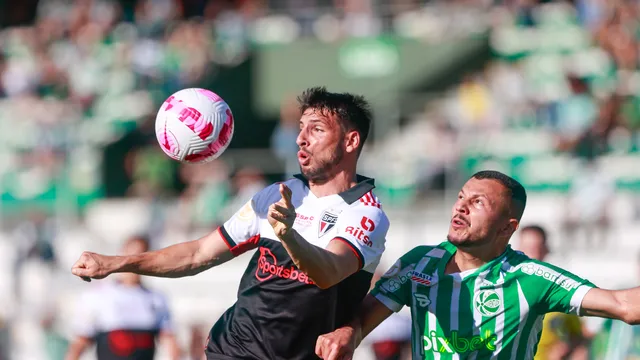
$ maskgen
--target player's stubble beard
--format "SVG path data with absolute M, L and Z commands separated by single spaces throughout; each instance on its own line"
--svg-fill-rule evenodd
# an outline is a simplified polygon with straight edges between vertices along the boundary
M 344 149 L 342 148 L 340 143 L 338 143 L 328 159 L 319 159 L 312 157 L 311 162 L 316 161 L 318 162 L 317 166 L 311 166 L 305 170 L 300 166 L 301 172 L 306 179 L 315 183 L 323 183 L 329 180 L 333 174 L 333 170 L 342 160 L 344 156 Z
M 463 239 L 458 238 L 454 238 L 447 234 L 447 240 L 452 244 L 458 248 L 463 249 L 471 249 L 481 247 L 486 245 L 492 242 L 491 238 L 487 236 L 479 238 L 475 238 L 472 236 L 468 236 Z

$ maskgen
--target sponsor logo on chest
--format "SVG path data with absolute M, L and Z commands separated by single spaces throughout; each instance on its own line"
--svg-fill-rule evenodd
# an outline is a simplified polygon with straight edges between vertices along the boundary
M 300 213 L 296 213 L 296 217 L 295 224 L 301 227 L 306 227 L 310 226 L 313 222 L 315 218 L 314 216 L 308 216 Z

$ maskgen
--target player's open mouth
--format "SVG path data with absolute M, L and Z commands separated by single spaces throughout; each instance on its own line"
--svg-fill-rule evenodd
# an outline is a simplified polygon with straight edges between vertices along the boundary
M 310 157 L 308 153 L 302 150 L 300 150 L 297 154 L 300 165 L 304 166 L 308 165 L 310 161 Z
M 454 228 L 460 228 L 467 227 L 469 224 L 464 220 L 458 217 L 454 217 L 451 222 L 451 223 Z

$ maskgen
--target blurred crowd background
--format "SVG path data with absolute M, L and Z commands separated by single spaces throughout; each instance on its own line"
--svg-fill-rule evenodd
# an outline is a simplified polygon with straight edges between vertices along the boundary
M 297 93 L 310 86 L 325 85 L 332 91 L 349 91 L 366 95 L 374 106 L 375 120 L 370 141 L 363 154 L 360 173 L 377 178 L 377 193 L 392 222 L 381 271 L 414 245 L 439 243 L 444 239 L 452 203 L 461 184 L 478 169 L 499 169 L 523 182 L 531 197 L 522 222 L 543 226 L 549 233 L 550 261 L 609 289 L 640 285 L 640 165 L 640 1 L 634 0 L 264 0 L 0 0 L 0 359 L 62 359 L 73 336 L 78 296 L 92 286 L 71 276 L 69 269 L 84 249 L 114 254 L 129 236 L 147 235 L 153 249 L 200 237 L 224 221 L 263 186 L 296 173 Z M 236 118 L 234 140 L 222 158 L 206 165 L 182 165 L 166 157 L 155 142 L 154 114 L 169 94 L 186 87 L 203 87 L 220 94 L 229 104 Z M 245 256 L 192 278 L 173 280 L 145 278 L 143 283 L 166 294 L 184 359 L 200 359 L 207 330 L 235 299 L 236 288 L 249 256 Z M 640 358 L 640 331 L 584 318 L 582 332 L 591 351 L 581 358 L 622 359 Z M 373 359 L 371 342 L 405 341 L 408 327 L 402 313 L 363 347 L 357 359 Z M 629 335 L 625 343 L 606 347 L 611 329 Z M 165 359 L 168 353 L 161 348 L 158 358 Z

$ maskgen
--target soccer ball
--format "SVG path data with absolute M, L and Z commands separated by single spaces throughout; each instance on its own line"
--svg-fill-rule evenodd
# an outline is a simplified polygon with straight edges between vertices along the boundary
M 157 113 L 155 125 L 157 139 L 163 151 L 171 158 L 186 163 L 204 163 L 217 158 L 226 150 L 232 138 L 234 129 L 234 118 L 228 105 L 220 96 L 206 89 L 194 88 L 188 88 L 179 91 L 170 96 L 163 104 Z

